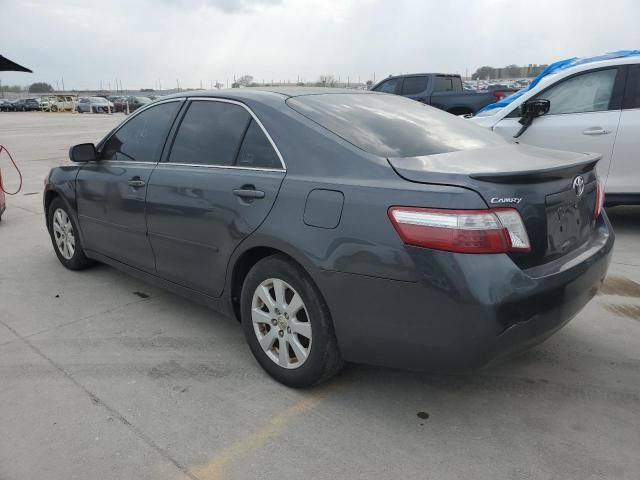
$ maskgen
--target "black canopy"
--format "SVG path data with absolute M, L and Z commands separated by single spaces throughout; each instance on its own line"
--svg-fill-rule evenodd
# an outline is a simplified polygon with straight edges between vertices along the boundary
M 16 63 L 0 55 L 0 71 L 15 71 L 33 73 L 31 70 Z

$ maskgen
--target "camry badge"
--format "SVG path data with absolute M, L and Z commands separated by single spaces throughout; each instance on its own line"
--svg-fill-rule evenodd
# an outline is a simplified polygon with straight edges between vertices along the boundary
M 576 176 L 573 181 L 572 187 L 577 197 L 581 197 L 582 196 L 584 192 L 585 186 L 584 178 L 581 176 Z
M 506 198 L 498 197 L 493 197 L 491 198 L 491 202 L 492 204 L 513 203 L 518 204 L 522 201 L 522 197 L 510 197 Z

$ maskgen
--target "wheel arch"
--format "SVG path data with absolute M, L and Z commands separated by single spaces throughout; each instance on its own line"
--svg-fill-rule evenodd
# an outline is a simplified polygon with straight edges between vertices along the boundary
M 232 264 L 228 286 L 228 296 L 234 318 L 241 323 L 240 304 L 240 297 L 245 279 L 251 268 L 264 258 L 275 255 L 282 255 L 299 266 L 313 279 L 304 261 L 300 261 L 297 255 L 290 253 L 284 249 L 277 247 L 265 245 L 253 245 L 236 254 Z

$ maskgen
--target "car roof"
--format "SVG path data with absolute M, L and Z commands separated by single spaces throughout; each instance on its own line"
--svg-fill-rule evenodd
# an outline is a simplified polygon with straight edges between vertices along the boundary
M 204 97 L 234 99 L 240 101 L 246 100 L 257 101 L 271 99 L 275 96 L 280 97 L 284 100 L 288 98 L 310 95 L 335 94 L 381 94 L 378 92 L 374 92 L 366 90 L 340 88 L 318 87 L 249 87 L 245 88 L 233 88 L 213 90 L 200 90 L 178 93 L 162 97 L 158 100 L 162 101 L 173 98 L 191 98 L 195 97 L 202 98 Z

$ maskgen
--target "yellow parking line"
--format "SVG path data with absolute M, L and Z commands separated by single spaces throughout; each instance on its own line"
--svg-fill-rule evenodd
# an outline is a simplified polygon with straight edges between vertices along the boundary
M 240 438 L 234 443 L 217 454 L 205 465 L 194 468 L 192 473 L 202 480 L 223 480 L 223 470 L 229 464 L 254 450 L 263 446 L 270 438 L 279 434 L 284 430 L 291 420 L 316 408 L 328 395 L 330 388 L 322 391 L 300 400 L 290 406 L 285 410 L 271 419 L 265 424 L 253 431 Z

